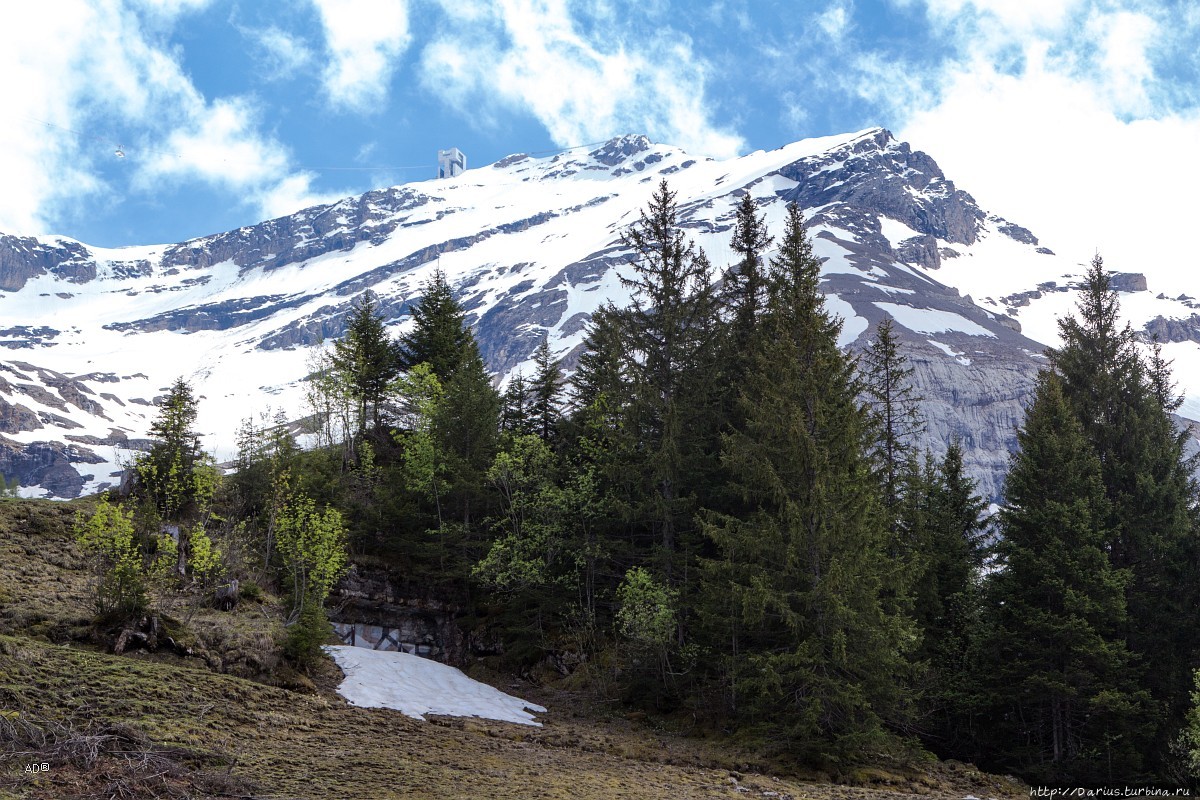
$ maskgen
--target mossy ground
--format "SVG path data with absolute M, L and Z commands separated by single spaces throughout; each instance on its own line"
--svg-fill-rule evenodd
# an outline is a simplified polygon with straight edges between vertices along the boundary
M 913 769 L 875 768 L 847 776 L 856 786 L 819 781 L 821 776 L 768 776 L 783 767 L 766 763 L 726 741 L 682 736 L 590 701 L 585 695 L 531 685 L 481 669 L 472 674 L 549 708 L 540 728 L 473 719 L 437 718 L 425 723 L 388 710 L 352 708 L 331 692 L 339 674 L 330 662 L 309 680 L 286 674 L 275 682 L 306 688 L 297 691 L 239 677 L 256 657 L 270 661 L 268 644 L 276 634 L 273 608 L 244 603 L 235 614 L 197 610 L 189 626 L 204 657 L 184 658 L 139 652 L 117 657 L 83 643 L 94 637 L 87 603 L 89 574 L 68 533 L 74 504 L 0 503 L 0 733 L 20 725 L 116 743 L 90 761 L 46 744 L 42 750 L 0 740 L 0 796 L 56 800 L 96 797 L 101 789 L 126 797 L 383 798 L 675 798 L 740 797 L 813 798 L 1000 797 L 1021 794 L 1021 787 L 960 765 L 942 764 Z M 49 772 L 26 773 L 25 766 L 49 761 Z

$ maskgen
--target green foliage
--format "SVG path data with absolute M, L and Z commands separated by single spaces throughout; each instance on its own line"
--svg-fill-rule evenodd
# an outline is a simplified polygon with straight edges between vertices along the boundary
M 155 506 L 160 516 L 166 520 L 181 520 L 197 513 L 198 507 L 210 500 L 214 480 L 210 471 L 202 476 L 197 468 L 205 465 L 205 456 L 200 449 L 198 436 L 193 429 L 198 410 L 191 386 L 180 377 L 172 386 L 166 398 L 159 406 L 159 412 L 149 431 L 153 443 L 149 451 L 140 455 L 134 465 L 142 489 Z
M 764 218 L 757 213 L 757 205 L 750 192 L 745 192 L 737 209 L 731 247 L 740 257 L 739 262 L 725 274 L 724 287 L 727 305 L 732 309 L 731 342 L 735 357 L 747 344 L 765 308 L 768 279 L 764 263 L 764 255 L 774 240 L 768 235 Z
M 509 380 L 502 399 L 502 408 L 500 425 L 503 432 L 514 435 L 530 434 L 534 432 L 534 424 L 530 411 L 530 392 L 528 384 L 522 373 L 518 370 Z
M 549 346 L 548 337 L 543 337 L 535 353 L 536 372 L 528 387 L 529 397 L 529 423 L 532 429 L 543 441 L 552 441 L 556 435 L 560 416 L 559 407 L 559 397 L 563 383 L 559 361 L 553 358 Z
M 0 501 L 19 498 L 19 489 L 20 487 L 19 478 L 15 475 L 9 478 L 0 474 Z
M 631 306 L 611 313 L 629 382 L 631 403 L 626 417 L 634 426 L 645 455 L 639 462 L 642 484 L 640 513 L 657 539 L 662 572 L 669 584 L 677 583 L 681 569 L 677 550 L 685 563 L 696 546 L 695 501 L 690 495 L 697 474 L 715 454 L 713 446 L 717 425 L 706 415 L 716 391 L 705 368 L 711 364 L 717 335 L 718 299 L 710 281 L 710 265 L 703 251 L 696 248 L 679 227 L 676 195 L 663 180 L 637 222 L 622 233 L 622 244 L 633 252 L 632 277 L 620 277 L 623 285 L 631 294 Z
M 349 385 L 343 381 L 334 364 L 333 353 L 318 348 L 310 357 L 307 365 L 309 370 L 305 385 L 305 406 L 308 412 L 305 421 L 308 432 L 314 436 L 318 447 L 325 452 L 335 453 L 339 461 L 338 467 L 343 470 L 355 461 L 354 445 L 358 428 L 354 419 L 355 406 Z
M 920 399 L 911 383 L 912 369 L 899 349 L 899 343 L 890 318 L 885 316 L 876 329 L 876 335 L 862 355 L 863 379 L 879 431 L 875 455 L 884 490 L 885 505 L 890 510 L 894 510 L 901 500 L 902 477 L 916 436 L 924 428 L 919 412 Z
M 75 535 L 80 547 L 92 560 L 97 579 L 94 601 L 97 615 L 115 614 L 130 617 L 142 612 L 148 605 L 141 553 L 135 534 L 132 514 L 101 497 L 90 517 L 81 512 L 76 515 Z
M 189 546 L 188 567 L 193 577 L 204 586 L 209 585 L 219 574 L 223 567 L 221 548 L 216 547 L 201 524 L 195 524 L 188 535 Z
M 324 609 L 320 604 L 309 601 L 299 611 L 296 621 L 289 627 L 283 649 L 284 655 L 298 665 L 309 667 L 316 663 L 320 653 L 320 648 L 330 636 L 330 626 Z
M 397 434 L 402 450 L 402 460 L 405 485 L 408 490 L 433 499 L 438 509 L 439 523 L 441 519 L 441 491 L 439 481 L 444 471 L 444 460 L 440 454 L 434 427 L 443 399 L 443 390 L 440 382 L 427 362 L 415 366 L 393 384 L 393 391 L 401 398 L 403 434 Z
M 492 385 L 474 341 L 470 339 L 464 360 L 444 384 L 444 393 L 435 410 L 432 431 L 440 458 L 445 467 L 449 485 L 448 496 L 456 519 L 469 528 L 475 519 L 482 516 L 485 474 L 496 454 L 499 442 L 500 397 Z
M 564 493 L 554 482 L 554 455 L 545 442 L 535 434 L 513 437 L 508 447 L 499 453 L 487 473 L 487 479 L 500 495 L 502 516 L 492 522 L 499 534 L 487 554 L 472 570 L 472 574 L 488 585 L 505 591 L 548 584 L 560 560 L 565 558 L 563 522 L 566 510 Z
M 1153 347 L 1147 359 L 1129 326 L 1119 327 L 1119 301 L 1098 254 L 1093 260 L 1081 292 L 1076 314 L 1059 320 L 1062 345 L 1049 353 L 1053 369 L 1061 376 L 1064 397 L 1101 464 L 1100 475 L 1107 503 L 1104 547 L 1114 568 L 1129 572 L 1124 593 L 1129 618 L 1124 634 L 1128 647 L 1146 668 L 1142 680 L 1155 699 L 1156 745 L 1145 749 L 1162 755 L 1188 709 L 1193 667 L 1200 656 L 1200 522 L 1197 509 L 1196 460 L 1186 455 L 1188 432 L 1177 429 L 1168 413 L 1179 404 L 1172 392 L 1169 366 Z
M 1180 784 L 1191 785 L 1200 780 L 1200 670 L 1196 670 L 1193 675 L 1193 690 L 1190 694 L 1190 704 L 1183 727 L 1172 742 L 1175 772 L 1173 776 Z
M 276 526 L 277 546 L 293 588 L 293 616 L 298 615 L 309 605 L 321 608 L 333 586 L 347 569 L 346 530 L 341 512 L 328 506 L 320 511 L 309 497 L 299 495 L 291 498 L 278 515 Z
M 817 286 L 820 267 L 805 244 L 802 221 L 793 207 L 772 282 L 767 311 L 754 337 L 738 401 L 740 424 L 722 438 L 722 463 L 741 504 L 729 512 L 708 511 L 704 527 L 717 553 L 704 563 L 702 572 L 705 627 L 713 648 L 719 648 L 729 711 L 768 736 L 786 736 L 803 755 L 835 752 L 842 756 L 889 744 L 885 725 L 903 725 L 909 715 L 906 654 L 916 640 L 911 625 L 882 597 L 892 568 L 887 551 L 888 535 L 869 455 L 873 431 L 866 408 L 859 402 L 853 363 L 836 345 L 841 322 L 828 316 Z
M 670 645 L 677 626 L 677 611 L 678 593 L 659 582 L 643 567 L 634 567 L 626 573 L 616 592 L 618 607 L 615 618 L 616 629 L 621 635 L 638 644 L 652 648 L 663 649 Z
M 917 507 L 920 520 L 918 528 L 908 533 L 921 553 L 913 585 L 913 616 L 921 631 L 921 644 L 916 656 L 925 669 L 923 705 L 927 740 L 942 755 L 973 758 L 969 730 L 973 705 L 972 685 L 979 663 L 973 647 L 981 621 L 981 576 L 985 547 L 983 539 L 985 502 L 975 494 L 975 483 L 966 476 L 960 443 L 952 441 L 941 464 L 934 465 L 930 457 L 919 475 L 913 468 L 906 483 L 904 525 L 911 522 L 911 509 Z

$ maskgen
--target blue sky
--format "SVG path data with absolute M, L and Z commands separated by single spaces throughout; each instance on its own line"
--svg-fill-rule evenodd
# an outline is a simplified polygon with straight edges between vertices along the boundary
M 548 150 L 635 132 L 706 156 L 727 157 L 807 138 L 882 125 L 931 155 L 988 209 L 1029 227 L 1055 249 L 1087 261 L 1098 247 L 1117 268 L 1135 269 L 1137 259 L 1187 259 L 1200 169 L 1200 11 L 1196 4 L 1119 0 L 731 0 L 702 3 L 607 0 L 296 0 L 286 3 L 215 0 L 47 0 L 3 4 L 0 22 L 0 232 L 63 234 L 102 247 L 176 241 L 244 225 L 368 189 L 431 177 L 437 148 L 458 146 L 476 167 L 513 153 Z

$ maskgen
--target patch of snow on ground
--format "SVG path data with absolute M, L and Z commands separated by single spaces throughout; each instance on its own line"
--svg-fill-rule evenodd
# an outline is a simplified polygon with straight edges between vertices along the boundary
M 906 305 L 882 302 L 875 302 L 875 305 L 893 317 L 897 323 L 915 332 L 927 334 L 933 334 L 950 331 L 959 332 L 969 335 L 995 338 L 995 334 L 974 322 L 960 315 L 951 312 L 934 309 L 921 309 Z
M 410 717 L 423 719 L 423 715 L 470 716 L 541 727 L 530 712 L 546 712 L 545 708 L 510 695 L 470 678 L 456 668 L 415 655 L 394 651 L 380 651 L 348 646 L 325 646 L 324 650 L 331 655 L 347 675 L 337 692 L 354 706 L 396 709 Z

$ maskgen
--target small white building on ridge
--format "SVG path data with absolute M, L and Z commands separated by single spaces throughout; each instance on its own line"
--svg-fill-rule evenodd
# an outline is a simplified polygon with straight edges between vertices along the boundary
M 466 156 L 456 148 L 450 148 L 450 149 L 438 151 L 438 178 L 447 178 L 456 177 L 466 170 Z

